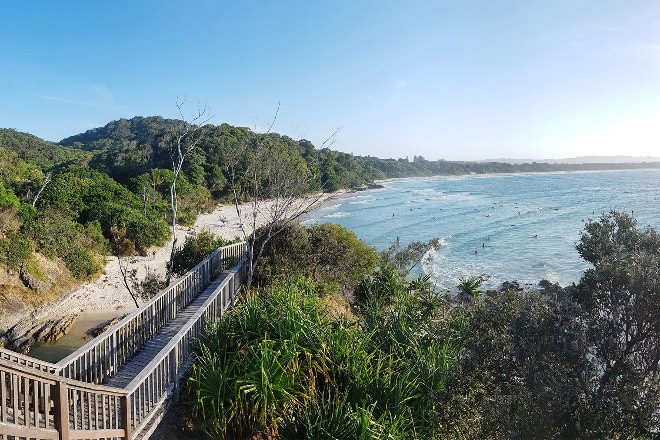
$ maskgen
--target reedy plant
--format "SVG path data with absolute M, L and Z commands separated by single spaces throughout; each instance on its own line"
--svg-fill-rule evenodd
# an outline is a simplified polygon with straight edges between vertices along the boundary
M 355 320 L 333 319 L 326 313 L 316 285 L 305 278 L 292 282 L 274 286 L 270 292 L 250 292 L 202 339 L 186 385 L 189 415 L 200 429 L 214 438 L 247 438 L 258 434 L 275 438 L 379 439 L 430 438 L 436 432 L 434 413 L 437 392 L 443 388 L 444 374 L 453 357 L 451 345 L 432 339 L 440 334 L 431 327 L 433 313 L 428 313 L 428 307 L 415 299 L 419 294 L 408 291 L 405 282 L 386 303 L 389 311 L 381 315 L 389 318 L 380 327 Z M 424 317 L 426 324 L 413 324 L 418 317 Z M 403 291 L 413 298 L 404 298 Z

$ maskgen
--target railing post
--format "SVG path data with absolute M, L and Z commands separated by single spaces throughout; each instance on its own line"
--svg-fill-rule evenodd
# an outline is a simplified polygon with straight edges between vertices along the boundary
M 68 390 L 66 384 L 58 381 L 52 386 L 51 395 L 53 396 L 54 404 L 54 417 L 55 427 L 59 434 L 61 440 L 68 440 L 70 436 L 69 429 Z
M 229 285 L 229 306 L 232 307 L 234 306 L 234 297 L 236 277 L 236 273 L 232 273 L 232 274 Z
M 130 399 L 130 395 L 125 395 L 120 398 L 120 415 L 123 425 L 126 440 L 131 440 L 132 436 L 131 406 Z
M 173 386 L 172 391 L 172 401 L 177 402 L 179 397 L 178 370 L 178 351 L 179 349 L 178 344 L 175 344 L 169 356 L 170 370 L 170 380 Z

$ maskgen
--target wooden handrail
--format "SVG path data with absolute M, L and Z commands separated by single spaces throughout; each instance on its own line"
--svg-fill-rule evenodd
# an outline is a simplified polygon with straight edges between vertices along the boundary
M 39 360 L 35 358 L 25 355 L 0 347 L 0 359 L 14 362 L 19 365 L 22 365 L 29 368 L 34 368 L 38 370 L 53 373 L 59 372 L 60 368 L 58 365 L 45 361 Z
M 168 393 L 177 394 L 178 380 L 188 366 L 192 351 L 191 345 L 202 333 L 209 318 L 213 320 L 224 313 L 225 309 L 233 302 L 234 295 L 245 275 L 244 270 L 246 260 L 244 256 L 214 291 L 197 310 L 177 333 L 131 381 L 124 389 L 129 396 L 129 400 L 133 409 L 132 418 L 134 431 L 139 432 L 149 423 L 159 407 L 155 404 L 162 401 Z
M 94 339 L 90 341 L 57 363 L 59 366 L 63 367 L 71 362 L 82 354 L 90 350 L 95 345 L 96 341 L 111 335 L 118 329 L 125 326 L 134 321 L 148 308 L 156 304 L 170 293 L 175 291 L 191 279 L 198 275 L 201 268 L 220 255 L 221 250 L 219 249 L 211 254 L 182 277 L 178 279 L 172 284 L 164 289 L 159 293 L 116 323 Z
M 130 400 L 125 390 L 80 382 L 38 369 L 25 370 L 21 364 L 0 358 L 0 433 L 9 436 L 61 439 L 76 438 L 98 439 L 106 437 L 111 433 L 116 437 L 129 438 L 130 431 L 127 414 L 124 410 Z M 84 431 L 85 435 L 77 436 L 76 431 Z
M 243 255 L 248 247 L 244 241 L 219 248 L 174 283 L 105 331 L 56 364 L 60 369 L 60 374 L 88 382 L 101 383 L 109 376 L 115 373 L 119 367 L 134 355 L 144 343 L 176 316 L 179 311 L 187 306 L 210 282 L 222 268 L 224 260 Z

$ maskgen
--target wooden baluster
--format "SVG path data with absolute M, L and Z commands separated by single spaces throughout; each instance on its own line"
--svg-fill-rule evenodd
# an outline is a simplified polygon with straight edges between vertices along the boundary
M 39 424 L 39 394 L 40 382 L 34 379 L 31 380 L 32 388 L 32 403 L 34 418 L 34 422 L 33 426 L 38 428 Z
M 70 436 L 69 429 L 69 413 L 68 390 L 66 384 L 59 381 L 53 385 L 52 392 L 54 403 L 54 410 L 55 426 L 60 436 L 60 440 L 68 440 Z
M 121 426 L 124 430 L 125 434 L 124 435 L 125 439 L 130 440 L 132 437 L 132 430 L 131 411 L 132 413 L 131 405 L 130 396 L 127 395 L 120 398 L 120 408 Z

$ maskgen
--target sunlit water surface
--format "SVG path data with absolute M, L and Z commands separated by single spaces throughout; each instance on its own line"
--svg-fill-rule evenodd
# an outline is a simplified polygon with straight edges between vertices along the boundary
M 586 221 L 612 210 L 625 211 L 636 218 L 640 227 L 649 225 L 656 229 L 660 228 L 660 170 L 619 171 L 523 174 L 427 178 L 383 182 L 385 188 L 352 193 L 343 198 L 331 200 L 305 217 L 302 223 L 327 222 L 337 223 L 355 232 L 360 239 L 382 251 L 399 238 L 401 245 L 417 240 L 426 241 L 436 237 L 441 239 L 441 248 L 431 254 L 432 260 L 422 268 L 440 288 L 451 288 L 457 285 L 461 276 L 481 275 L 486 279 L 485 287 L 498 287 L 502 282 L 515 280 L 523 284 L 536 285 L 542 278 L 565 286 L 578 281 L 588 264 L 580 258 L 575 248 Z

